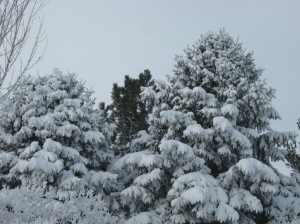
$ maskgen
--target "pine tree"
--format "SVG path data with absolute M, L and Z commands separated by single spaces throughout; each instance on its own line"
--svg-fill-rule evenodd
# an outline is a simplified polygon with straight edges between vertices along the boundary
M 19 88 L 13 91 L 11 96 L 1 103 L 0 124 L 0 179 L 13 187 L 21 181 L 23 185 L 30 186 L 55 187 L 60 199 L 68 198 L 75 191 L 86 188 L 92 188 L 97 191 L 107 193 L 111 191 L 117 186 L 116 181 L 117 175 L 106 171 L 108 163 L 113 155 L 108 146 L 105 136 L 109 136 L 109 125 L 103 122 L 100 112 L 93 108 L 94 102 L 91 98 L 92 91 L 87 90 L 82 82 L 77 81 L 75 74 L 63 75 L 57 69 L 53 74 L 36 78 L 30 76 L 24 77 Z
M 133 216 L 146 211 L 154 217 L 158 214 L 164 223 L 286 223 L 291 220 L 299 203 L 298 180 L 282 176 L 271 164 L 270 160 L 274 161 L 283 160 L 286 153 L 285 147 L 295 138 L 295 133 L 282 133 L 273 131 L 270 127 L 270 120 L 280 118 L 278 113 L 272 106 L 275 90 L 267 87 L 262 77 L 262 70 L 256 67 L 251 53 L 245 53 L 240 43 L 235 41 L 223 29 L 219 33 L 209 33 L 205 35 L 191 47 L 187 48 L 182 56 L 177 56 L 174 75 L 168 78 L 168 82 L 156 81 L 152 86 L 145 88 L 142 94 L 144 101 L 154 102 L 154 106 L 149 118 L 148 132 L 140 132 L 131 143 L 131 150 L 136 152 L 126 155 L 114 164 L 114 168 L 122 172 L 135 170 L 124 182 L 127 187 L 120 194 L 122 201 L 121 205 Z M 289 206 L 281 201 L 289 201 Z
M 149 70 L 145 70 L 142 74 L 141 72 L 137 79 L 131 78 L 126 74 L 124 81 L 124 86 L 119 86 L 114 82 L 111 96 L 112 100 L 112 104 L 105 107 L 105 103 L 100 103 L 99 107 L 104 113 L 107 120 L 116 124 L 115 134 L 116 133 L 113 149 L 118 153 L 122 152 L 127 150 L 127 143 L 131 141 L 136 135 L 138 131 L 147 129 L 148 125 L 146 120 L 149 112 L 151 109 L 150 107 L 140 100 L 140 95 L 142 88 L 147 86 L 151 82 L 152 76 Z

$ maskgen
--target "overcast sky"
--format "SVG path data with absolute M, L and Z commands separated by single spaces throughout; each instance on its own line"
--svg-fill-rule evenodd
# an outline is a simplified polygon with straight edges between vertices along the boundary
M 155 79 L 165 79 L 165 74 L 172 74 L 174 63 L 174 56 L 182 53 L 184 48 L 194 43 L 201 35 L 209 31 L 217 31 L 221 28 L 225 28 L 234 38 L 238 37 L 246 51 L 253 51 L 255 60 L 257 66 L 265 69 L 264 76 L 267 80 L 268 85 L 277 89 L 277 99 L 272 103 L 282 116 L 282 121 L 271 124 L 275 130 L 297 130 L 296 121 L 300 116 L 300 22 L 300 0 L 281 1 L 271 0 L 242 1 L 238 0 L 217 1 L 183 0 L 115 0 L 50 0 L 41 13 L 44 18 L 44 24 L 46 28 L 48 46 L 43 60 L 33 69 L 31 73 L 49 74 L 54 68 L 58 68 L 65 72 L 75 72 L 81 78 L 86 81 L 86 85 L 94 89 L 97 102 L 102 101 L 109 103 L 112 85 L 115 81 L 122 85 L 125 73 L 135 78 L 145 69 L 150 69 Z

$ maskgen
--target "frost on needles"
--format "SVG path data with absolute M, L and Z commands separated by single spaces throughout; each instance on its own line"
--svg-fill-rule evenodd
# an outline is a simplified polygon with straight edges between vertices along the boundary
M 270 127 L 270 120 L 281 119 L 278 113 L 272 106 L 275 90 L 267 87 L 262 77 L 262 70 L 256 67 L 251 53 L 246 53 L 242 46 L 223 30 L 217 33 L 211 32 L 203 36 L 193 45 L 187 48 L 181 56 L 176 56 L 176 63 L 173 75 L 168 77 L 167 81 L 156 81 L 149 87 L 143 88 L 142 101 L 154 104 L 148 119 L 149 127 L 147 131 L 141 131 L 131 144 L 132 152 L 119 159 L 113 168 L 124 177 L 126 188 L 120 192 L 120 206 L 132 220 L 148 220 L 155 220 L 159 217 L 161 223 L 287 223 L 293 218 L 299 205 L 299 187 L 297 179 L 281 175 L 270 162 L 284 159 L 286 152 L 284 148 L 290 141 L 294 141 L 295 133 L 274 132 Z

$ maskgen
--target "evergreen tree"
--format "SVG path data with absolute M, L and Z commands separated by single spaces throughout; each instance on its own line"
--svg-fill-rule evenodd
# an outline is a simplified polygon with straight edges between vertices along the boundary
M 148 85 L 152 78 L 151 74 L 149 70 L 146 70 L 142 73 L 141 73 L 137 79 L 131 78 L 126 74 L 123 87 L 114 82 L 111 96 L 112 100 L 112 104 L 105 107 L 105 103 L 100 103 L 99 108 L 103 111 L 107 121 L 112 122 L 116 124 L 116 128 L 115 145 L 111 147 L 114 148 L 117 153 L 124 151 L 126 151 L 127 143 L 130 142 L 139 130 L 146 130 L 148 126 L 146 119 L 151 108 L 146 104 L 140 100 L 140 95 L 142 88 Z
M 83 83 L 76 80 L 75 74 L 63 75 L 57 69 L 53 74 L 36 78 L 29 76 L 23 78 L 19 88 L 13 91 L 11 96 L 1 103 L 0 124 L 0 178 L 11 186 L 19 181 L 28 186 L 54 186 L 60 199 L 68 198 L 72 192 L 89 187 L 99 192 L 107 193 L 117 187 L 116 181 L 117 175 L 105 171 L 108 163 L 113 155 L 108 146 L 105 136 L 109 136 L 109 125 L 103 122 L 99 111 L 93 108 L 94 102 L 91 98 L 92 92 L 86 89 Z
M 240 43 L 235 41 L 223 30 L 218 33 L 208 33 L 192 46 L 187 48 L 182 56 L 177 56 L 174 75 L 168 78 L 168 82 L 157 81 L 151 86 L 144 89 L 141 100 L 155 103 L 149 118 L 148 132 L 139 132 L 137 136 L 131 143 L 131 151 L 137 151 L 126 155 L 114 163 L 114 169 L 123 172 L 127 170 L 130 175 L 124 181 L 126 188 L 120 194 L 121 206 L 133 216 L 141 218 L 141 214 L 147 214 L 147 219 L 152 214 L 154 220 L 159 215 L 162 223 L 287 223 L 294 215 L 299 202 L 299 185 L 296 179 L 284 177 L 271 165 L 270 161 L 284 160 L 285 148 L 296 137 L 295 133 L 282 133 L 273 131 L 270 127 L 270 120 L 281 118 L 272 105 L 275 90 L 267 87 L 262 77 L 262 70 L 256 67 L 251 53 L 245 53 Z M 288 205 L 282 201 L 289 201 Z

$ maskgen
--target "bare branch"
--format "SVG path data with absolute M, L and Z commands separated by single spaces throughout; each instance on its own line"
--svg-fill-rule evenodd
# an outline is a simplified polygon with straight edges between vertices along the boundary
M 37 31 L 33 39 L 31 36 L 31 32 L 35 21 L 36 21 L 38 14 L 42 7 L 46 4 L 46 0 L 0 0 L 0 94 L 0 102 L 4 96 L 10 93 L 12 89 L 16 88 L 21 78 L 25 74 L 42 59 L 44 52 L 40 53 L 38 51 L 42 41 L 44 40 L 45 32 L 43 25 L 43 20 L 41 20 Z M 33 41 L 28 51 L 28 41 Z M 26 56 L 25 53 L 25 47 L 26 49 Z

